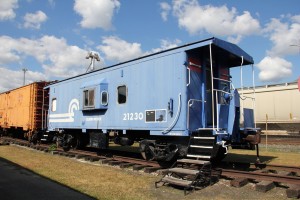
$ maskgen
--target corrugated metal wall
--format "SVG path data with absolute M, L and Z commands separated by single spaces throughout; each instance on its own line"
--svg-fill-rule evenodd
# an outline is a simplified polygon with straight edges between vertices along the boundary
M 43 88 L 48 82 L 36 82 L 31 84 L 5 92 L 0 94 L 0 126 L 4 128 L 8 128 L 12 127 L 17 128 L 21 128 L 26 131 L 27 130 L 32 130 L 36 128 L 41 128 L 42 121 L 42 115 L 43 93 Z
M 270 123 L 300 123 L 300 93 L 298 89 L 298 85 L 296 81 L 291 83 L 264 86 L 256 87 L 254 96 L 252 88 L 243 89 L 243 91 L 239 89 L 240 94 L 246 97 L 255 97 L 255 107 L 256 123 L 266 123 L 266 119 Z M 251 107 L 252 103 L 251 99 L 247 98 L 242 105 L 245 107 Z

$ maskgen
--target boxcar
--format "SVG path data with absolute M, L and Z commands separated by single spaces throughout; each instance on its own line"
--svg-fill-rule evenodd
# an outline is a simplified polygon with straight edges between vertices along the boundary
M 286 130 L 291 133 L 300 133 L 300 104 L 299 106 L 300 98 L 300 94 L 297 82 L 292 82 L 281 84 L 260 86 L 255 88 L 255 92 L 256 116 L 256 120 L 257 126 L 263 129 L 266 129 L 266 123 L 269 130 Z M 246 96 L 253 97 L 252 88 L 243 88 L 245 89 L 240 89 L 240 93 L 242 93 Z M 252 102 L 249 98 L 243 105 L 250 106 Z
M 258 132 L 253 123 L 253 109 L 240 111 L 240 96 L 231 84 L 230 68 L 253 64 L 252 57 L 235 45 L 216 38 L 207 39 L 121 63 L 57 82 L 46 87 L 49 91 L 49 102 L 48 129 L 49 135 L 56 133 L 61 134 L 60 143 L 67 150 L 72 147 L 84 146 L 88 145 L 100 148 L 107 148 L 109 138 L 119 145 L 131 145 L 137 140 L 140 144 L 140 150 L 144 158 L 150 160 L 154 159 L 168 162 L 178 156 L 189 157 L 200 159 L 211 159 L 226 153 L 228 144 L 248 146 L 258 142 L 257 138 Z M 245 120 L 245 126 L 240 127 L 240 114 Z
M 45 95 L 43 88 L 49 83 L 41 81 L 43 82 L 35 82 L 12 90 L 4 92 L 0 94 L 0 128 L 1 134 L 8 134 L 14 137 L 22 138 L 27 137 L 30 139 L 34 132 L 41 130 L 46 123 L 43 110 L 47 111 L 48 107 L 46 107 L 48 99 Z

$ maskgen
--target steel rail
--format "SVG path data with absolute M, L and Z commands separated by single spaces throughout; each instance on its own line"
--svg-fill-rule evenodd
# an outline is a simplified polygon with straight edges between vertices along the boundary
M 257 167 L 265 169 L 271 169 L 284 171 L 291 172 L 300 173 L 300 166 L 290 166 L 282 165 L 266 164 L 255 164 L 256 166 Z
M 101 159 L 110 159 L 115 161 L 119 161 L 123 162 L 136 164 L 145 166 L 150 167 L 155 167 L 159 168 L 160 166 L 157 162 L 149 161 L 145 161 L 145 160 L 127 157 L 119 156 L 111 154 L 111 156 L 107 156 L 99 155 L 98 156 L 96 152 L 87 151 L 83 150 L 73 150 L 73 149 L 67 152 L 63 151 L 63 149 L 62 148 L 58 148 L 55 150 L 53 150 L 59 154 L 71 154 L 82 155 L 88 157 L 97 157 Z M 21 144 L 25 145 L 30 146 L 28 142 L 28 141 L 23 140 L 19 139 L 6 137 L 2 137 L 1 139 L 7 142 L 12 142 L 21 145 Z M 33 148 L 42 148 L 47 149 L 49 145 L 45 145 L 44 144 L 40 145 L 35 145 L 31 147 Z
M 235 177 L 246 178 L 254 180 L 265 181 L 271 181 L 280 183 L 293 184 L 300 184 L 300 177 L 294 176 L 284 176 L 276 174 L 272 174 L 257 172 L 250 172 L 233 170 L 225 169 L 221 169 L 221 176 L 228 177 Z
M 125 162 L 137 164 L 151 167 L 160 167 L 159 164 L 155 162 L 147 161 L 139 159 L 125 157 L 117 156 L 113 156 L 112 158 L 113 160 Z

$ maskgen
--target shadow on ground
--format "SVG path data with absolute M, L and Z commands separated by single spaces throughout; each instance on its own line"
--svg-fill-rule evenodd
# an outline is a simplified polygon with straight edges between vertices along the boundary
M 238 162 L 251 163 L 255 163 L 257 160 L 257 156 L 255 155 L 248 155 L 242 154 L 228 153 L 228 154 L 224 159 L 223 161 L 232 162 Z M 259 156 L 259 159 L 261 163 L 267 163 L 273 160 L 278 157 L 272 156 Z
M 24 200 L 31 199 L 56 200 L 64 199 L 81 200 L 89 200 L 94 198 L 55 181 L 51 180 L 23 167 L 17 164 L 3 158 L 0 158 L 0 188 L 1 200 L 21 199 Z

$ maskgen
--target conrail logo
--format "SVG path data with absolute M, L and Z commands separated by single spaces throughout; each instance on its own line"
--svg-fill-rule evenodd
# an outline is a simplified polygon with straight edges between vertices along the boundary
M 72 99 L 69 104 L 68 108 L 68 112 L 67 113 L 55 114 L 50 114 L 49 117 L 49 122 L 74 122 L 74 115 L 75 111 L 79 110 L 79 100 L 77 99 Z

